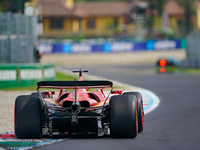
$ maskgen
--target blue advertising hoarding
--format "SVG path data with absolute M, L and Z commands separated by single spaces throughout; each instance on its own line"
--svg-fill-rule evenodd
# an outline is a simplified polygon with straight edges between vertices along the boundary
M 139 42 L 133 41 L 129 42 L 121 41 L 105 42 L 100 44 L 92 43 L 93 44 L 87 43 L 50 43 L 40 42 L 38 49 L 43 53 L 45 54 L 56 53 L 63 53 L 67 54 L 74 53 L 95 53 L 95 52 L 112 53 L 128 52 L 135 51 L 147 51 L 160 50 L 164 50 L 181 49 L 183 44 L 182 43 L 182 39 L 171 40 L 167 39 L 169 40 L 151 40 Z

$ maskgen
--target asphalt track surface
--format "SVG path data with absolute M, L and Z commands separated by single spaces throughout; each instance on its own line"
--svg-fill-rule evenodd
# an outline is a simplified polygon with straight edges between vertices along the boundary
M 104 137 L 95 139 L 85 138 L 69 138 L 64 140 L 64 141 L 42 147 L 37 149 L 48 150 L 58 149 L 95 150 L 131 150 L 136 149 L 143 150 L 167 150 L 171 149 L 180 150 L 199 150 L 200 148 L 200 79 L 200 75 L 178 74 L 166 74 L 148 73 L 142 70 L 152 68 L 152 66 L 99 66 L 97 67 L 88 67 L 90 75 L 97 75 L 106 78 L 119 81 L 128 84 L 141 87 L 150 90 L 156 94 L 160 99 L 160 103 L 158 107 L 154 110 L 145 116 L 144 121 L 144 131 L 137 136 L 136 138 L 132 139 L 113 139 L 109 137 Z M 70 70 L 75 68 L 67 68 L 63 67 L 63 69 L 67 69 Z

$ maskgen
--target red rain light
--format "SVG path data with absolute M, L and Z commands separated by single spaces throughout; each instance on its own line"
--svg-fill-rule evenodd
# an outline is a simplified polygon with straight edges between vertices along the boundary
M 161 67 L 165 67 L 166 65 L 166 60 L 165 59 L 161 59 L 159 62 L 159 64 Z

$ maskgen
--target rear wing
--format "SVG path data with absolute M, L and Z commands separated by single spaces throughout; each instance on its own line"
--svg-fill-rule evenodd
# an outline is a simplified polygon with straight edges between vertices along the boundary
M 96 88 L 107 87 L 111 87 L 112 89 L 113 83 L 111 81 L 101 80 L 103 81 L 96 80 L 98 81 L 41 81 L 37 83 L 38 88 L 59 88 L 64 89 L 81 88 Z
M 77 100 L 77 89 L 92 88 L 103 88 L 107 87 L 112 89 L 111 90 L 105 100 L 102 108 L 102 112 L 103 112 L 105 105 L 110 95 L 113 88 L 113 83 L 110 81 L 103 80 L 101 81 L 97 80 L 97 81 L 92 80 L 94 81 L 41 81 L 37 83 L 37 90 L 39 94 L 40 98 L 41 98 L 44 105 L 46 104 L 41 92 L 40 92 L 39 88 L 46 88 L 63 89 L 75 89 L 75 104 Z

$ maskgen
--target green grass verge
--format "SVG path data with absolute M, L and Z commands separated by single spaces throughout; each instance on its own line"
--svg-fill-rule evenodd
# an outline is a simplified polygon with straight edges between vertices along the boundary
M 196 69 L 186 68 L 185 69 L 181 69 L 181 70 L 183 73 L 196 74 L 200 74 L 200 69 Z
M 164 73 L 179 73 L 194 74 L 200 74 L 200 69 L 186 68 L 171 67 L 166 67 L 164 68 L 166 72 Z M 160 70 L 160 67 L 156 67 L 157 72 L 161 71 Z
M 56 76 L 55 80 L 58 81 L 73 81 L 74 79 L 78 79 L 78 76 L 76 75 L 77 76 L 73 75 L 75 76 L 69 75 L 67 75 L 60 72 L 56 72 Z
M 71 81 L 78 78 L 76 77 L 78 76 L 66 75 L 60 72 L 56 72 L 56 75 L 55 80 L 57 81 L 61 80 L 59 81 L 68 81 L 66 80 Z M 22 87 L 18 87 L 8 88 L 4 88 L 0 89 L 1 90 L 27 90 L 36 91 L 37 87 L 36 83 L 34 86 Z

